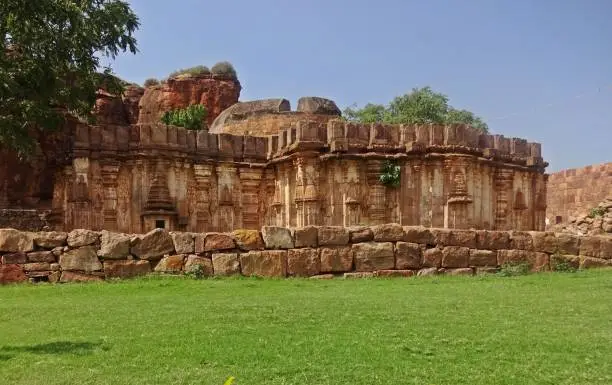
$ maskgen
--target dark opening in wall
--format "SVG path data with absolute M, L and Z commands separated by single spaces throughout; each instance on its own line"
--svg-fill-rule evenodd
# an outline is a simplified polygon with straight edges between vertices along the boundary
M 156 220 L 155 223 L 155 227 L 158 228 L 164 229 L 165 227 L 165 220 Z
M 556 224 L 560 224 L 562 221 L 562 216 L 556 216 L 555 221 Z

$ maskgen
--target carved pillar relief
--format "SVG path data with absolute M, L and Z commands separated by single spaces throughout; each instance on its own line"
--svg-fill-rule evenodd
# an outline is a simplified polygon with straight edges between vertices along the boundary
M 446 177 L 448 184 L 446 204 L 444 210 L 444 228 L 468 228 L 470 225 L 470 212 L 469 208 L 473 200 L 468 193 L 467 168 L 467 164 L 462 157 L 457 159 L 450 159 L 446 160 L 444 165 Z
M 115 231 L 117 230 L 117 181 L 119 170 L 119 165 L 117 161 L 112 163 L 106 163 L 101 166 L 101 174 L 103 190 L 103 217 L 104 229 Z
M 369 193 L 368 200 L 368 214 L 369 224 L 375 225 L 378 224 L 384 224 L 386 221 L 386 187 L 380 182 L 379 177 L 382 166 L 382 160 L 367 160 L 367 177 Z
M 343 195 L 343 205 L 344 209 L 343 216 L 343 226 L 349 226 L 361 224 L 361 206 L 362 206 L 360 186 L 361 180 L 359 170 L 359 165 L 357 161 L 351 160 L 346 163 L 345 182 L 345 191 Z
M 260 168 L 241 168 L 239 175 L 241 183 L 241 205 L 242 227 L 246 229 L 258 229 L 262 226 L 261 213 L 259 209 L 259 191 L 262 180 L 263 170 Z
M 296 170 L 295 187 L 294 200 L 297 214 L 296 221 L 296 226 L 301 227 L 320 224 L 319 200 L 318 193 L 319 185 L 318 187 L 319 174 L 318 172 L 319 162 L 317 158 L 297 158 L 294 162 L 294 166 Z
M 234 191 L 235 184 L 234 179 L 236 175 L 236 166 L 228 164 L 222 164 L 217 166 L 218 184 L 217 198 L 218 206 L 217 214 L 218 216 L 218 231 L 223 232 L 230 232 L 235 228 L 236 222 L 235 214 Z
M 495 211 L 495 230 L 510 230 L 512 225 L 511 218 L 511 206 L 513 191 L 512 187 L 514 175 L 514 171 L 511 169 L 497 169 L 495 175 L 496 208 Z
M 210 218 L 211 214 L 210 209 L 210 187 L 212 171 L 212 165 L 208 164 L 196 164 L 194 167 L 194 175 L 198 192 L 197 197 L 197 211 L 196 209 L 197 225 L 195 231 L 200 232 L 205 232 L 211 230 L 211 222 Z
M 132 168 L 127 164 L 121 167 L 118 173 L 116 185 L 116 219 L 117 217 L 116 227 L 118 231 L 128 233 L 132 231 L 131 210 L 131 206 L 132 176 L 130 168 Z

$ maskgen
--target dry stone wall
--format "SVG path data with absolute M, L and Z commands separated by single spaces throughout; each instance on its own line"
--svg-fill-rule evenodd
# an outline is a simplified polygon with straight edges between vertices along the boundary
M 230 233 L 199 233 L 171 232 L 158 228 L 142 236 L 80 229 L 69 232 L 28 232 L 11 229 L 0 229 L 0 284 L 27 281 L 72 282 L 134 277 L 153 273 L 180 274 L 196 270 L 204 276 L 243 275 L 247 276 L 332 278 L 339 275 L 346 278 L 365 277 L 405 277 L 441 274 L 470 275 L 495 272 L 502 265 L 509 262 L 528 263 L 533 271 L 546 271 L 560 261 L 578 268 L 612 267 L 612 236 L 577 236 L 564 233 L 433 229 L 395 224 L 384 224 L 367 227 L 308 226 L 301 228 L 266 226 L 260 230 L 236 230 Z

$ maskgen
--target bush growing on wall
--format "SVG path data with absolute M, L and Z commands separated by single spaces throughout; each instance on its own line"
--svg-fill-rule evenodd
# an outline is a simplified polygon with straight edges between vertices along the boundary
M 222 61 L 222 62 L 217 63 L 211 68 L 211 72 L 214 74 L 219 75 L 224 75 L 229 76 L 233 78 L 237 78 L 237 74 L 235 69 L 232 64 L 226 61 Z
M 401 168 L 396 162 L 388 160 L 384 162 L 381 170 L 381 174 L 379 175 L 379 179 L 382 184 L 388 187 L 399 187 L 401 180 Z
M 177 109 L 165 112 L 161 118 L 162 122 L 167 125 L 173 125 L 186 128 L 192 130 L 198 130 L 202 129 L 203 123 L 207 116 L 207 111 L 206 107 L 200 104 L 195 104 L 183 109 Z

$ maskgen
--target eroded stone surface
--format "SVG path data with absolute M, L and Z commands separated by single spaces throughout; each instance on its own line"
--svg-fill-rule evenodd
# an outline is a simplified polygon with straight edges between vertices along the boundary
M 66 244 L 68 234 L 64 232 L 38 232 L 34 234 L 34 244 L 42 248 L 51 249 L 57 247 L 62 246 Z
M 374 241 L 379 242 L 392 242 L 401 241 L 405 238 L 404 231 L 401 225 L 394 223 L 384 224 L 371 227 L 373 233 L 373 237 Z
M 134 255 L 141 259 L 145 259 L 149 260 L 158 259 L 165 255 L 174 254 L 174 244 L 172 238 L 168 232 L 162 229 L 154 229 L 148 233 L 132 240 L 130 252 Z
M 236 274 L 240 274 L 240 264 L 237 253 L 213 253 L 212 256 L 212 260 L 214 275 L 219 275 L 223 276 Z
M 414 243 L 401 242 L 397 242 L 395 246 L 395 268 L 400 270 L 411 269 L 417 269 L 421 267 L 422 259 L 422 254 L 424 249 L 421 245 Z
M 73 248 L 78 247 L 92 245 L 99 241 L 100 234 L 96 232 L 90 230 L 82 229 L 77 229 L 70 232 L 67 237 L 67 245 Z
M 5 252 L 28 252 L 33 250 L 34 246 L 33 234 L 28 232 L 24 232 L 17 230 L 8 228 L 10 229 L 0 229 L 0 251 Z
M 22 282 L 26 281 L 28 277 L 25 274 L 21 265 L 15 264 L 2 264 L 0 267 L 0 284 L 6 284 Z
M 155 267 L 154 271 L 164 273 L 179 273 L 183 270 L 183 266 L 184 256 L 182 255 L 172 255 L 163 257 Z
M 184 272 L 191 272 L 197 266 L 201 266 L 202 274 L 205 276 L 213 276 L 213 266 L 211 258 L 204 257 L 195 255 L 188 255 L 185 261 L 184 268 Z
M 245 251 L 254 250 L 263 250 L 265 247 L 265 245 L 259 231 L 257 230 L 249 230 L 242 229 L 231 232 L 237 244 L 240 249 Z
M 489 250 L 482 250 L 470 249 L 469 254 L 469 265 L 479 267 L 493 267 L 497 266 L 497 253 L 493 251 Z
M 386 270 L 393 269 L 395 264 L 394 256 L 393 243 L 389 242 L 380 243 L 372 242 L 365 243 L 352 244 L 352 249 L 354 256 L 355 270 L 361 272 L 380 270 Z
M 262 236 L 267 249 L 290 249 L 294 247 L 294 243 L 291 234 L 290 230 L 286 228 L 273 226 L 264 226 L 262 229 Z
M 83 282 L 102 281 L 104 276 L 99 275 L 80 273 L 82 272 L 63 271 L 60 278 L 59 282 Z
M 320 248 L 321 272 L 333 272 L 337 273 L 344 272 L 348 272 L 352 270 L 353 260 L 353 252 L 350 246 L 344 247 L 326 247 Z
M 293 245 L 297 248 L 306 247 L 318 247 L 318 228 L 315 226 L 305 226 L 307 227 L 298 228 L 294 229 L 293 235 L 295 244 Z
M 44 262 L 51 263 L 55 262 L 55 258 L 54 254 L 50 251 L 37 251 L 35 252 L 31 252 L 27 254 L 27 261 L 30 262 Z
M 99 257 L 103 259 L 125 259 L 130 253 L 130 237 L 124 234 L 115 233 L 103 230 L 100 235 L 100 250 L 97 251 Z
M 318 228 L 318 244 L 321 246 L 338 246 L 347 245 L 349 242 L 349 232 L 346 228 L 338 226 L 322 226 Z
M 292 249 L 287 252 L 287 271 L 289 275 L 305 277 L 317 275 L 321 272 L 321 261 L 319 255 L 319 250 L 312 248 L 303 248 L 299 249 Z
M 84 246 L 79 248 L 70 250 L 61 255 L 59 259 L 59 263 L 63 271 L 75 270 L 78 271 L 85 271 L 89 272 L 102 270 L 103 267 L 97 256 L 96 249 L 91 246 Z
M 172 232 L 171 235 L 174 245 L 175 252 L 178 254 L 187 254 L 194 253 L 195 245 L 194 236 L 192 233 L 182 232 Z
M 128 278 L 145 275 L 151 272 L 151 266 L 149 261 L 145 260 L 105 260 L 103 263 L 104 272 L 107 278 Z
M 287 251 L 281 250 L 268 250 L 264 251 L 252 251 L 248 253 L 240 255 L 240 263 L 243 275 L 248 276 L 275 277 L 284 277 L 287 273 Z

